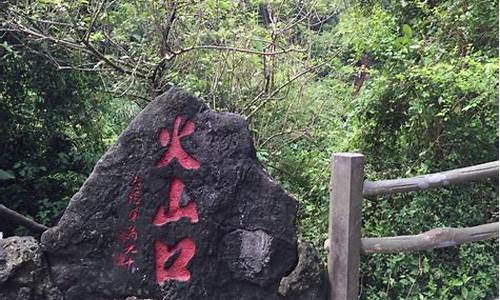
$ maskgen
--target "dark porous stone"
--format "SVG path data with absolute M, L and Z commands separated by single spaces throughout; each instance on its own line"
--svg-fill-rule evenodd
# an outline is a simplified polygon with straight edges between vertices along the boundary
M 131 123 L 115 144 L 99 161 L 79 192 L 75 194 L 57 226 L 42 234 L 42 245 L 48 256 L 54 281 L 67 299 L 123 299 L 129 297 L 161 299 L 279 299 L 278 289 L 281 278 L 291 272 L 297 261 L 296 237 L 294 224 L 297 204 L 263 169 L 258 162 L 246 121 L 239 115 L 228 113 L 216 113 L 194 97 L 180 90 L 173 88 L 149 104 Z
M 15 299 L 20 300 L 51 300 L 62 299 L 62 295 L 53 284 L 49 275 L 48 268 L 39 244 L 33 237 L 12 237 L 4 239 L 0 239 L 0 300 L 11 300 Z
M 327 273 L 326 268 L 318 253 L 311 243 L 303 241 L 299 241 L 298 248 L 299 261 L 292 273 L 282 279 L 279 290 L 285 300 L 326 300 L 328 291 L 327 286 Z

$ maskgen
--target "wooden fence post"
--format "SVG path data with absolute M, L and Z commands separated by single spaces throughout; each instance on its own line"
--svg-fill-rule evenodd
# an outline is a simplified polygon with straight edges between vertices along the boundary
M 363 169 L 364 157 L 362 154 L 349 153 L 335 153 L 332 157 L 330 192 L 329 217 L 329 231 L 330 251 L 328 257 L 328 268 L 330 288 L 329 295 L 330 300 L 350 300 L 357 299 L 359 286 L 359 275 L 361 240 L 361 217 L 363 182 L 364 173 Z

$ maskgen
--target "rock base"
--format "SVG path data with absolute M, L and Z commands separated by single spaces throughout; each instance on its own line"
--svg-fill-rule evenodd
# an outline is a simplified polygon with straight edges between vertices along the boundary
M 11 237 L 4 239 L 0 239 L 0 300 L 39 300 L 56 300 L 63 299 L 61 292 L 55 286 L 51 280 L 48 264 L 42 253 L 39 243 L 32 237 Z

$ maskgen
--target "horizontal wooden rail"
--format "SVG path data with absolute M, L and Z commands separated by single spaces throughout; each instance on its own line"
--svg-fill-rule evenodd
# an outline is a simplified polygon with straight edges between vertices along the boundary
M 494 176 L 498 176 L 499 168 L 499 161 L 495 161 L 478 165 L 431 174 L 409 178 L 377 181 L 365 181 L 363 188 L 363 196 L 366 197 L 378 195 L 387 195 L 397 193 L 415 191 L 457 184 Z
M 465 228 L 438 228 L 416 235 L 376 238 L 362 238 L 363 252 L 367 254 L 376 253 L 392 253 L 414 251 L 427 250 L 452 246 L 495 238 L 499 237 L 499 223 L 498 222 Z
M 390 253 L 407 252 L 423 250 L 427 250 L 452 246 L 496 238 L 499 236 L 499 222 L 496 222 L 477 226 L 465 228 L 438 228 L 416 235 L 399 236 L 393 237 L 371 238 L 362 238 L 362 251 L 364 254 L 383 253 Z M 326 240 L 324 246 L 328 252 L 329 240 Z

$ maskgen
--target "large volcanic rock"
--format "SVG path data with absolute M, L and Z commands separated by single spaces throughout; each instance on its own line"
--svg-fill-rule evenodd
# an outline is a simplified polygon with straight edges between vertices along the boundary
M 43 234 L 41 242 L 48 257 L 54 281 L 67 299 L 104 299 L 136 296 L 140 298 L 173 299 L 277 299 L 280 280 L 292 270 L 297 260 L 295 228 L 296 202 L 266 174 L 257 161 L 247 124 L 243 118 L 234 114 L 213 112 L 197 99 L 177 89 L 172 89 L 148 105 L 132 122 L 119 138 L 116 144 L 102 157 L 81 189 L 72 199 L 58 225 Z

